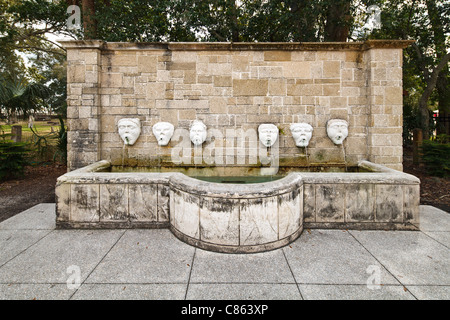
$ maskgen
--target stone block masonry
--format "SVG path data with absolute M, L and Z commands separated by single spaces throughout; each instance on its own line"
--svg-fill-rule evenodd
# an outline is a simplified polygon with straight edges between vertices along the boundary
M 171 165 L 171 151 L 180 141 L 172 140 L 167 147 L 160 147 L 152 133 L 152 125 L 162 121 L 173 123 L 174 127 L 188 130 L 193 120 L 202 120 L 209 129 L 219 130 L 225 138 L 227 129 L 257 129 L 261 123 L 273 123 L 280 129 L 279 142 L 280 163 L 294 164 L 288 160 L 304 153 L 293 141 L 289 128 L 294 122 L 307 122 L 315 128 L 308 149 L 309 165 L 326 165 L 344 163 L 344 155 L 348 165 L 355 165 L 362 159 L 402 171 L 402 49 L 409 45 L 409 41 L 370 40 L 365 42 L 345 43 L 110 43 L 99 41 L 68 41 L 62 43 L 67 50 L 68 70 L 68 169 L 73 170 L 105 159 L 114 166 L 123 164 L 134 166 Z M 142 135 L 133 146 L 124 151 L 123 143 L 117 132 L 117 120 L 127 117 L 139 118 L 142 125 Z M 349 135 L 344 143 L 345 153 L 326 136 L 326 122 L 334 118 L 345 119 L 349 124 Z M 126 190 L 98 190 L 97 192 L 126 192 Z M 238 164 L 238 160 L 227 159 L 226 164 Z

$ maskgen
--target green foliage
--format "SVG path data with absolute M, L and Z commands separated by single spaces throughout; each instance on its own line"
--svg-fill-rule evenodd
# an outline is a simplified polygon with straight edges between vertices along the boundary
M 410 104 L 404 101 L 403 110 L 403 145 L 412 145 L 413 141 L 413 130 L 417 128 L 419 129 L 426 130 L 423 126 L 422 116 L 417 106 L 413 104 Z M 429 124 L 428 126 L 430 137 L 435 129 L 435 124 L 433 119 L 433 115 L 432 111 L 429 111 Z
M 67 132 L 62 117 L 59 117 L 60 124 L 60 128 L 57 133 L 57 145 L 56 151 L 54 155 L 53 160 L 56 160 L 56 158 L 59 158 L 61 162 L 65 163 L 67 159 Z
M 6 113 L 8 120 L 12 116 L 21 116 L 25 117 L 27 113 L 45 109 L 51 109 L 62 115 L 66 113 L 66 97 L 65 52 L 59 45 L 47 39 L 46 34 L 53 33 L 68 35 L 77 35 L 72 31 L 67 30 L 67 3 L 61 0 L 57 1 L 39 0 L 0 0 L 0 51 L 0 112 Z M 25 61 L 29 62 L 26 66 Z
M 442 134 L 444 135 L 438 135 L 435 140 L 429 140 L 423 141 L 421 148 L 422 157 L 422 161 L 425 165 L 427 170 L 431 175 L 441 177 L 450 177 L 450 136 Z
M 33 135 L 32 143 L 36 149 L 38 156 L 42 158 L 50 151 L 54 150 L 54 146 L 56 146 L 56 149 L 53 154 L 53 160 L 59 159 L 61 162 L 65 162 L 67 158 L 67 132 L 62 117 L 59 117 L 60 127 L 58 131 L 45 134 L 39 134 L 36 129 L 31 128 Z
M 28 148 L 28 144 L 24 143 L 18 143 L 8 140 L 0 140 L 0 181 L 3 180 L 20 177 L 24 174 L 25 167 L 30 164 L 28 157 L 29 152 Z M 5 138 L 5 135 L 2 136 Z
M 25 77 L 15 78 L 11 77 L 3 78 L 0 77 L 0 108 L 5 109 L 9 119 L 12 115 L 16 115 L 20 113 L 25 116 L 32 111 L 38 111 L 42 103 L 42 101 L 50 96 L 50 90 L 45 85 L 38 83 L 30 83 Z
M 155 1 L 139 0 L 133 1 L 117 0 L 107 1 L 95 1 L 97 28 L 97 37 L 109 41 L 126 41 L 151 42 L 164 41 L 169 33 L 170 23 L 168 13 L 170 9 L 170 1 L 166 0 Z

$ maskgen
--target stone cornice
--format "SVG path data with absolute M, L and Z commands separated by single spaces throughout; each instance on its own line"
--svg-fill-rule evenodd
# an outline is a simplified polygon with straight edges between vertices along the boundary
M 106 51 L 113 50 L 158 50 L 181 51 L 267 51 L 271 50 L 290 51 L 362 51 L 370 49 L 402 49 L 406 48 L 414 42 L 414 40 L 369 40 L 362 42 L 263 42 L 240 42 L 236 43 L 224 42 L 149 42 L 145 43 L 131 42 L 106 42 L 99 40 L 78 40 L 76 41 L 61 41 L 62 46 L 67 49 L 98 49 Z

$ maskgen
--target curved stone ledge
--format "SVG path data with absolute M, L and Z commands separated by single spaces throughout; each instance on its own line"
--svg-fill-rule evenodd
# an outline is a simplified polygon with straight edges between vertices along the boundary
M 302 178 L 299 173 L 290 172 L 286 177 L 269 182 L 245 184 L 228 184 L 207 182 L 187 176 L 181 173 L 174 173 L 169 179 L 169 185 L 173 188 L 186 192 L 200 196 L 214 197 L 232 199 L 269 197 L 289 192 L 301 185 Z
M 302 229 L 303 213 L 303 192 L 302 179 L 298 173 L 291 173 L 287 177 L 271 182 L 245 185 L 239 184 L 223 184 L 201 181 L 178 173 L 169 179 L 170 197 L 170 219 L 171 229 L 181 239 L 200 247 L 222 252 L 259 252 L 285 245 L 290 239 L 299 235 Z
M 222 253 L 255 253 L 268 251 L 280 248 L 287 245 L 292 242 L 296 240 L 301 234 L 303 230 L 303 227 L 301 227 L 294 233 L 287 237 L 273 242 L 257 245 L 234 246 L 220 245 L 212 243 L 206 242 L 187 236 L 172 226 L 170 226 L 170 230 L 176 237 L 182 241 L 198 248 L 210 251 Z

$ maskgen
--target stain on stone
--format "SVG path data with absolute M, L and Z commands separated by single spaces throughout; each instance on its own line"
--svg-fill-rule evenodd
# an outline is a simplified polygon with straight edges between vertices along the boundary
M 379 221 L 390 221 L 397 220 L 398 216 L 401 214 L 401 210 L 398 205 L 395 201 L 389 201 L 389 200 L 382 203 L 379 203 L 377 209 L 377 213 L 376 213 L 378 222 Z
M 337 220 L 343 217 L 343 202 L 342 195 L 340 191 L 340 187 L 336 186 L 321 185 L 317 189 L 316 205 L 318 218 L 327 221 L 333 220 Z
M 237 200 L 222 198 L 206 198 L 202 197 L 200 200 L 200 207 L 201 209 L 205 208 L 210 211 L 213 212 L 223 212 L 225 213 L 232 212 L 236 206 L 238 202 Z
M 102 186 L 103 193 L 102 194 L 102 199 L 100 209 L 100 220 L 128 220 L 128 210 L 127 206 L 128 198 L 125 194 L 126 189 L 125 186 L 115 186 L 113 187 L 104 185 L 106 186 Z

